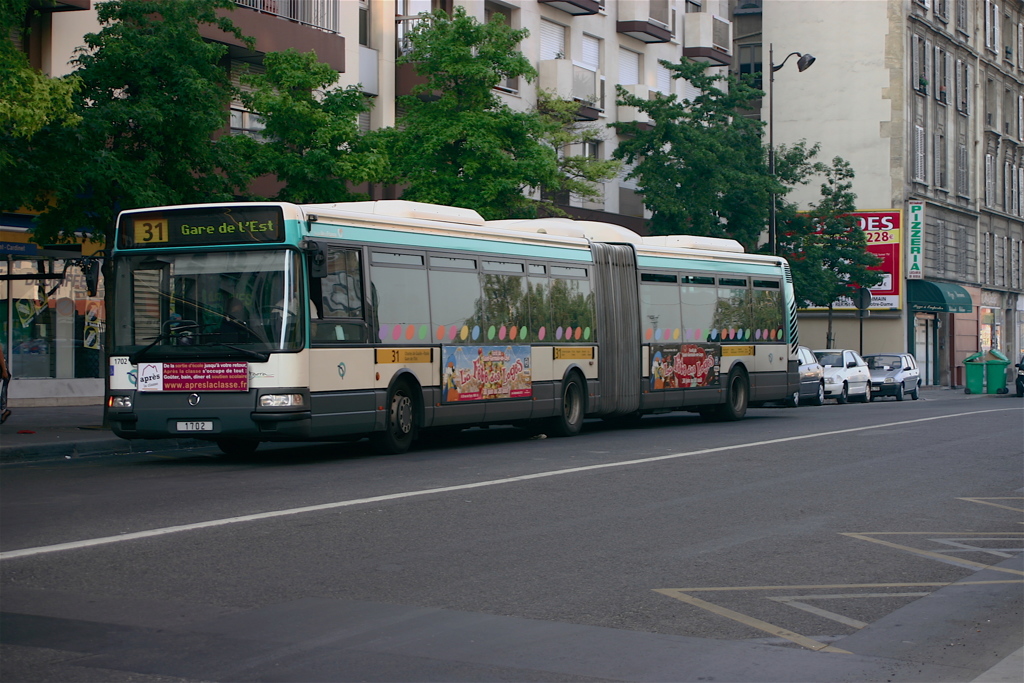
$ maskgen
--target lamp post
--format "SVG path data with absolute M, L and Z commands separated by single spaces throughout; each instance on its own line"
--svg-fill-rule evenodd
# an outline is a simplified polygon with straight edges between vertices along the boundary
M 775 179 L 774 121 L 774 73 L 783 67 L 788 59 L 794 55 L 798 56 L 797 67 L 800 72 L 804 71 L 814 63 L 815 57 L 807 53 L 792 52 L 778 65 L 774 65 L 773 50 L 773 44 L 769 43 L 769 62 L 770 66 L 769 85 L 769 170 L 773 180 Z M 776 202 L 776 196 L 773 191 L 770 200 L 769 245 L 771 254 L 775 255 L 777 251 Z

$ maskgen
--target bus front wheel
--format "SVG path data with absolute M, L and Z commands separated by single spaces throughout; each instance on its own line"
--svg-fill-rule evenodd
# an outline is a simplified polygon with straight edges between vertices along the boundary
M 385 426 L 383 431 L 375 433 L 371 436 L 371 441 L 375 450 L 382 454 L 399 454 L 408 451 L 415 436 L 415 406 L 412 389 L 406 382 L 398 383 L 389 393 L 385 410 Z
M 580 432 L 582 428 L 585 410 L 585 397 L 583 385 L 577 375 L 571 375 L 562 383 L 562 397 L 560 413 L 549 420 L 549 425 L 547 431 L 551 436 L 562 437 L 574 436 Z

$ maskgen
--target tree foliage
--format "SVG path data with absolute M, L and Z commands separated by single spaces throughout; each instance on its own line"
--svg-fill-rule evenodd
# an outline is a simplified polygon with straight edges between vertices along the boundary
M 22 21 L 29 10 L 29 0 L 3 0 L 0 4 L 0 165 L 9 162 L 7 151 L 12 138 L 28 138 L 47 125 L 70 125 L 79 121 L 72 108 L 72 96 L 79 86 L 78 77 L 71 75 L 61 78 L 51 78 L 32 68 L 24 52 L 18 49 L 9 38 L 14 32 L 24 31 Z
M 634 121 L 613 123 L 618 132 L 629 137 L 620 144 L 614 155 L 631 166 L 627 177 L 634 179 L 647 207 L 652 211 L 650 227 L 654 234 L 689 234 L 736 239 L 749 250 L 753 250 L 766 224 L 770 195 L 782 193 L 782 188 L 768 172 L 764 147 L 761 140 L 762 122 L 739 115 L 753 101 L 764 94 L 735 77 L 709 74 L 704 64 L 684 58 L 679 64 L 661 61 L 675 79 L 685 79 L 700 93 L 691 100 L 672 95 L 662 95 L 652 99 L 637 97 L 618 86 L 618 105 L 633 107 L 648 114 L 654 126 L 642 126 Z
M 283 52 L 267 54 L 264 59 L 265 73 L 243 76 L 241 80 L 253 89 L 240 95 L 247 108 L 261 117 L 265 125 L 260 142 L 244 137 L 231 141 L 244 149 L 252 164 L 252 175 L 271 174 L 284 184 L 275 199 L 300 203 L 335 202 L 366 198 L 349 192 L 349 185 L 378 179 L 385 167 L 385 157 L 371 147 L 358 128 L 358 115 L 369 110 L 369 102 L 357 86 L 340 89 L 329 89 L 338 80 L 338 73 L 328 65 L 318 61 L 314 52 L 302 53 L 289 49 Z
M 452 17 L 439 10 L 427 16 L 407 35 L 411 49 L 399 59 L 399 64 L 410 63 L 428 82 L 415 88 L 413 95 L 399 97 L 399 105 L 405 112 L 394 128 L 383 134 L 390 157 L 389 182 L 404 186 L 403 199 L 472 208 L 489 218 L 529 217 L 536 214 L 536 204 L 523 194 L 523 189 L 557 185 L 560 176 L 556 151 L 542 140 L 549 129 L 542 117 L 530 112 L 516 112 L 503 103 L 493 88 L 511 77 L 532 80 L 537 73 L 517 47 L 528 34 L 527 30 L 514 30 L 502 23 L 499 16 L 484 25 L 467 15 L 465 9 L 457 6 Z
M 538 95 L 537 112 L 547 125 L 543 140 L 558 153 L 559 176 L 555 185 L 543 188 L 548 192 L 563 195 L 567 194 L 584 199 L 597 199 L 603 196 L 603 189 L 599 184 L 616 176 L 621 169 L 621 162 L 613 159 L 599 159 L 587 154 L 587 147 L 600 145 L 604 140 L 603 130 L 593 125 L 581 122 L 576 118 L 580 106 L 578 102 L 561 98 L 552 93 L 541 91 Z M 553 200 L 542 199 L 541 204 L 546 215 L 566 215 Z
M 225 113 L 234 93 L 221 61 L 227 47 L 201 38 L 199 24 L 213 25 L 240 38 L 238 30 L 215 10 L 235 7 L 231 0 L 112 0 L 96 5 L 101 31 L 85 35 L 85 45 L 74 60 L 82 87 L 74 94 L 74 111 L 82 119 L 74 126 L 45 126 L 34 135 L 14 145 L 11 163 L 19 169 L 13 181 L 0 190 L 0 203 L 6 208 L 25 206 L 41 211 L 34 239 L 43 243 L 68 239 L 76 230 L 91 230 L 95 238 L 107 235 L 119 210 L 144 206 L 214 201 L 234 198 L 234 189 L 245 185 L 248 176 L 237 171 L 245 166 L 231 145 L 218 145 L 213 136 L 225 126 Z

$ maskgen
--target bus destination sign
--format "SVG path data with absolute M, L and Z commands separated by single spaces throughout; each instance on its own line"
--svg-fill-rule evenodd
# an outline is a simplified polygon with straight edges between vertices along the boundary
M 155 212 L 133 213 L 122 216 L 119 228 L 119 244 L 121 248 L 142 248 L 166 246 L 187 246 L 274 243 L 283 241 L 285 234 L 283 223 L 283 213 L 279 207 L 254 205 L 170 210 Z

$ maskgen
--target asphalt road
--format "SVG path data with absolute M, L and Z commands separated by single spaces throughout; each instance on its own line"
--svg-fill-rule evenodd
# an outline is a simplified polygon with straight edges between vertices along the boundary
M 6 681 L 360 681 L 970 681 L 1021 647 L 1024 636 L 1024 531 L 1024 402 L 1011 396 L 967 397 L 950 393 L 949 399 L 753 410 L 739 423 L 707 424 L 686 413 L 649 417 L 635 430 L 611 430 L 594 421 L 575 439 L 529 439 L 511 429 L 476 430 L 424 444 L 406 456 L 373 456 L 364 444 L 263 447 L 252 459 L 224 460 L 209 449 L 4 465 L 0 472 L 0 676 Z

